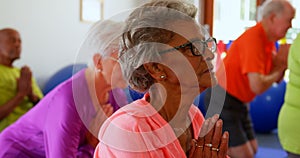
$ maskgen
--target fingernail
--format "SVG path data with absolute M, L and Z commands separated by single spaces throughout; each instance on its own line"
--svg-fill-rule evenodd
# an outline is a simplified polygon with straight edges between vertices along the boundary
M 210 121 L 210 118 L 208 119 L 203 123 L 206 125 L 208 125 Z
M 225 138 L 227 138 L 229 133 L 226 131 L 225 131 L 222 137 Z
M 217 127 L 220 127 L 221 126 L 221 122 L 219 121 L 217 121 Z
M 227 136 L 224 132 L 223 137 L 223 138 L 227 138 Z
M 217 114 L 215 114 L 212 118 L 213 122 L 215 122 L 219 119 L 219 115 Z
M 216 119 L 220 118 L 219 117 L 219 114 L 215 114 L 213 118 Z

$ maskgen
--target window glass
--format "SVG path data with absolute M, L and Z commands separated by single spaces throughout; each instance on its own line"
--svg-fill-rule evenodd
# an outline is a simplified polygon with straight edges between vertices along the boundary
M 296 37 L 299 32 L 300 34 L 300 0 L 289 0 L 296 9 L 296 13 L 295 17 L 292 22 L 292 28 L 289 29 L 286 36 L 287 42 L 288 43 L 292 43 L 292 42 Z
M 215 0 L 214 3 L 214 19 L 213 36 L 217 39 L 223 40 L 223 41 L 236 39 L 239 35 L 243 33 L 245 29 L 251 26 L 255 25 L 256 21 L 255 22 L 256 12 L 256 0 Z
M 213 35 L 216 39 L 225 41 L 234 40 L 245 31 L 248 27 L 254 26 L 256 23 L 256 0 L 214 0 L 214 20 Z M 292 22 L 293 28 L 289 29 L 287 33 L 286 38 L 288 43 L 292 43 L 293 39 L 295 39 L 297 33 L 300 33 L 300 0 L 289 0 L 296 9 L 296 13 L 295 17 Z

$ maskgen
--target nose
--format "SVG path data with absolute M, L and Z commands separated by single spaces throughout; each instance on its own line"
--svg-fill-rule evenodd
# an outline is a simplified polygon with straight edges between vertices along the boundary
M 19 48 L 21 48 L 21 40 L 16 40 L 15 42 L 15 46 Z
M 203 56 L 204 60 L 209 61 L 213 60 L 215 56 L 215 55 L 212 51 L 207 48 Z
M 289 28 L 292 28 L 292 22 L 290 22 Z

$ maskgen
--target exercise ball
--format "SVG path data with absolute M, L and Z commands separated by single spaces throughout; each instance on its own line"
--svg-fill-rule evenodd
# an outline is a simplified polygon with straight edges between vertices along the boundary
M 226 51 L 228 51 L 233 41 L 234 40 L 229 40 L 229 41 L 226 45 Z
M 254 130 L 258 133 L 269 133 L 273 131 L 273 130 L 277 128 L 277 122 L 279 113 L 282 105 L 283 105 L 286 87 L 286 81 L 283 80 L 283 81 L 278 84 L 274 83 L 267 91 L 260 95 L 256 96 L 254 100 L 250 103 L 250 112 L 252 119 Z
M 206 90 L 202 92 L 201 93 L 201 94 L 197 96 L 195 100 L 194 99 L 194 104 L 199 108 L 203 115 L 204 117 L 206 114 L 206 108 L 204 103 L 205 93 L 206 95 Z
M 128 87 L 125 88 L 125 92 L 127 96 L 128 100 L 128 102 L 130 102 L 134 101 L 138 99 L 141 99 L 144 95 L 145 94 L 134 90 L 128 86 Z
M 87 67 L 87 65 L 85 64 L 81 64 L 77 63 L 79 64 L 72 64 L 64 67 L 59 70 L 53 75 L 52 75 L 46 83 L 42 91 L 43 91 L 44 96 L 45 95 L 58 85 L 64 81 L 68 79 L 74 74 L 81 70 L 82 69 Z

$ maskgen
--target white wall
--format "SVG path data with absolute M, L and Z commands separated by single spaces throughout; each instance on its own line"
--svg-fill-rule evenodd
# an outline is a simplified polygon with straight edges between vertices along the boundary
M 137 7 L 138 6 L 139 6 L 145 2 L 149 1 L 147 0 L 104 0 L 104 18 L 106 19 L 112 16 L 114 16 L 119 13 L 121 13 L 125 10 Z
M 47 79 L 63 66 L 73 63 L 77 50 L 84 36 L 91 24 L 81 23 L 79 14 L 80 6 L 79 0 L 73 1 L 75 0 L 1 0 L 0 11 L 0 28 L 9 27 L 15 28 L 20 32 L 23 44 L 22 43 L 23 48 L 21 56 L 21 59 L 16 62 L 15 66 L 29 65 L 34 75 L 42 88 Z
M 21 66 L 25 64 L 30 66 L 32 71 L 40 86 L 43 87 L 48 78 L 61 68 L 65 66 L 73 63 L 76 58 L 77 51 L 81 43 L 91 24 L 92 23 L 86 23 L 80 22 L 80 0 L 1 0 L 0 11 L 0 28 L 9 27 L 15 28 L 20 32 L 23 43 L 23 49 L 21 57 L 22 58 L 15 63 L 16 66 Z M 117 12 L 121 11 L 123 9 L 134 7 L 135 5 L 139 5 L 147 0 L 106 0 L 105 5 L 105 17 L 109 17 Z

